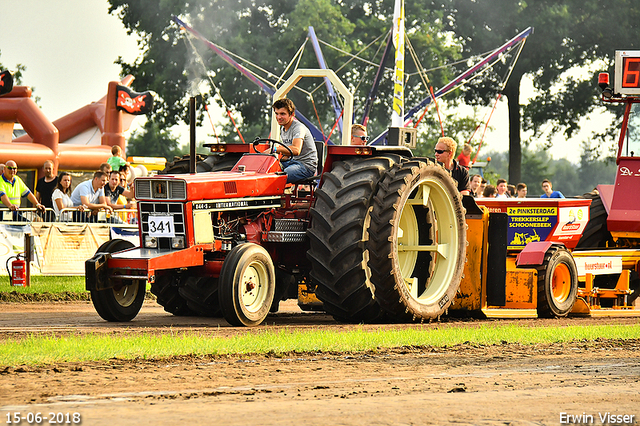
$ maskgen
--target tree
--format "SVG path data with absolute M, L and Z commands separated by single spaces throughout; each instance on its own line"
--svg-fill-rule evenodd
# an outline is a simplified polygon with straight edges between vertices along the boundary
M 530 75 L 539 94 L 525 109 L 525 126 L 537 131 L 545 124 L 552 123 L 555 133 L 561 130 L 569 137 L 577 130 L 579 119 L 599 105 L 597 87 L 592 75 L 585 77 L 573 77 L 566 75 L 570 70 L 590 65 L 600 59 L 611 65 L 615 49 L 638 47 L 638 42 L 634 31 L 640 12 L 626 0 L 614 0 L 607 2 L 596 0 L 532 0 L 515 2 L 510 0 L 445 0 L 442 4 L 447 11 L 447 20 L 450 30 L 454 31 L 463 45 L 465 53 L 476 54 L 488 51 L 500 43 L 530 26 L 536 29 L 534 35 L 529 37 L 504 92 L 508 99 L 510 128 L 509 133 L 509 181 L 520 182 L 522 171 L 521 124 L 520 87 L 523 76 Z M 474 84 L 465 93 L 467 101 L 486 104 L 498 87 L 501 77 L 498 70 L 492 72 L 493 79 L 486 79 Z
M 25 66 L 21 64 L 16 64 L 15 69 L 11 70 L 11 73 L 14 79 L 14 85 L 21 85 L 22 83 L 22 73 L 26 70 L 26 66 Z M 4 65 L 0 62 L 0 72 L 7 70 Z M 1 55 L 1 48 L 0 50 L 0 57 Z
M 390 28 L 393 14 L 393 2 L 363 2 L 356 0 L 337 2 L 326 0 L 203 0 L 194 2 L 185 0 L 110 0 L 110 13 L 116 13 L 130 33 L 138 34 L 144 54 L 131 64 L 119 59 L 123 72 L 135 75 L 137 83 L 159 94 L 154 120 L 163 126 L 170 126 L 180 121 L 187 121 L 188 114 L 186 106 L 190 84 L 204 81 L 208 86 L 205 101 L 215 95 L 214 84 L 231 111 L 240 115 L 241 127 L 259 131 L 262 137 L 268 134 L 268 128 L 271 99 L 255 85 L 217 56 L 213 55 L 198 41 L 193 41 L 197 54 L 176 25 L 170 21 L 171 14 L 179 16 L 210 40 L 278 76 L 287 77 L 292 70 L 289 63 L 305 40 L 308 26 L 313 25 L 318 38 L 341 50 L 322 48 L 328 67 L 336 70 L 346 62 L 344 51 L 353 55 L 378 37 L 383 41 Z M 459 48 L 443 31 L 443 10 L 430 1 L 406 0 L 408 35 L 423 67 L 433 69 L 460 57 Z M 371 49 L 363 54 L 368 63 L 353 61 L 338 70 L 339 76 L 354 93 L 357 119 L 362 115 L 362 106 L 370 88 L 368 84 L 374 76 L 375 67 L 369 64 L 379 62 L 382 52 Z M 385 77 L 374 105 L 369 127 L 371 134 L 377 134 L 389 126 L 392 86 L 390 69 L 385 69 Z M 312 104 L 308 94 L 296 91 L 289 95 L 311 120 L 316 109 L 326 134 L 336 120 L 325 96 L 315 93 Z M 411 106 L 428 95 L 417 73 L 417 68 L 407 59 L 406 103 Z M 433 86 L 439 87 L 451 77 L 452 69 L 442 68 L 429 73 Z M 309 51 L 301 57 L 297 67 L 318 68 L 317 58 Z M 302 81 L 299 86 L 311 94 L 320 83 Z M 229 131 L 229 138 L 235 138 L 235 134 Z
M 170 131 L 163 130 L 158 123 L 148 120 L 145 124 L 142 131 L 135 131 L 128 140 L 127 149 L 127 156 L 142 156 L 163 157 L 170 161 L 176 156 L 180 156 L 182 153 L 177 138 L 172 135 Z

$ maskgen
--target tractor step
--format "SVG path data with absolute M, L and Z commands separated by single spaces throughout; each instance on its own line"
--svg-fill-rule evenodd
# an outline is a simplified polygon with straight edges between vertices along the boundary
M 272 231 L 267 233 L 263 236 L 263 240 L 268 242 L 287 243 L 292 243 L 301 242 L 305 241 L 306 237 L 306 232 L 288 232 L 276 231 Z
M 294 219 L 275 219 L 274 224 L 273 231 L 290 232 L 305 232 L 308 226 L 308 221 L 304 220 Z
M 296 219 L 274 219 L 273 230 L 263 234 L 263 241 L 269 242 L 290 243 L 303 242 L 306 238 L 306 230 L 308 226 L 308 221 Z

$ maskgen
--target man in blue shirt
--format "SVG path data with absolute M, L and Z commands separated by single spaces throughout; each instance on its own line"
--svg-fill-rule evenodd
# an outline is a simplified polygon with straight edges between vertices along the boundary
M 544 192 L 541 196 L 541 198 L 565 198 L 563 194 L 559 191 L 553 191 L 552 188 L 552 183 L 547 179 L 546 179 L 542 181 L 542 188 Z
M 76 186 L 70 198 L 74 206 L 78 206 L 82 205 L 86 209 L 91 211 L 90 221 L 92 222 L 96 221 L 96 218 L 99 211 L 104 210 L 110 214 L 114 211 L 108 204 L 105 197 L 104 188 L 108 180 L 107 176 L 103 171 L 98 171 L 94 173 L 92 180 L 83 182 Z

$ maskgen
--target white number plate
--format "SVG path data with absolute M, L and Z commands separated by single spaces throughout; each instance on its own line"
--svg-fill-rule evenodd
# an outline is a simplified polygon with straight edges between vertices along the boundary
M 156 216 L 150 215 L 148 219 L 149 231 L 149 236 L 160 237 L 175 237 L 173 215 L 163 216 Z

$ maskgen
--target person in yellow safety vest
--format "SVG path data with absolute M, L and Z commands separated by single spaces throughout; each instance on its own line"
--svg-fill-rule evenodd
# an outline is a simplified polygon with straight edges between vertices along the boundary
M 38 210 L 45 211 L 45 206 L 38 202 L 35 196 L 27 186 L 17 174 L 18 167 L 14 160 L 7 161 L 2 175 L 0 178 L 0 199 L 6 208 L 14 212 L 13 216 L 13 220 L 24 220 L 23 216 L 16 212 L 19 210 L 21 198 L 26 196 L 28 200 L 32 202 Z

